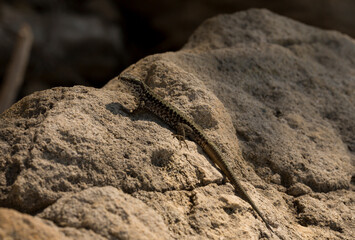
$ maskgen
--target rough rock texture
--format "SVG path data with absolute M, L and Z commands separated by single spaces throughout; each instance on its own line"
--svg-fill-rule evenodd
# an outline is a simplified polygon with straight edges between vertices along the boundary
M 54 204 L 47 208 L 41 213 L 38 216 L 52 221 L 60 227 L 74 227 L 72 228 L 91 230 L 98 235 L 108 239 L 167 239 L 169 235 L 167 226 L 164 223 L 160 215 L 141 201 L 112 187 L 105 187 L 101 188 L 91 188 L 78 193 L 61 198 Z
M 233 163 L 241 181 L 257 205 L 269 220 L 278 236 L 284 239 L 351 239 L 354 234 L 355 193 L 351 176 L 354 172 L 355 72 L 355 41 L 337 32 L 328 32 L 313 28 L 263 10 L 251 10 L 230 15 L 222 15 L 207 21 L 199 27 L 182 50 L 148 57 L 127 69 L 128 73 L 144 80 L 154 91 L 200 124 L 208 135 L 221 149 L 226 158 Z M 63 234 L 70 239 L 85 238 L 124 239 L 279 239 L 276 235 L 272 235 L 248 204 L 235 194 L 231 185 L 223 181 L 223 177 L 197 145 L 190 141 L 181 147 L 166 124 L 149 113 L 128 114 L 126 110 L 137 106 L 134 97 L 120 81 L 113 79 L 102 90 L 78 86 L 73 88 L 58 88 L 36 93 L 21 100 L 0 116 L 0 206 L 32 214 L 34 217 L 9 210 L 0 210 L 32 223 L 58 238 Z M 18 231 L 14 222 L 0 225 L 0 234 Z
M 84 240 L 88 239 L 91 240 L 103 240 L 108 238 L 104 238 L 90 230 L 84 229 L 79 230 L 74 228 L 67 227 L 63 228 L 58 227 L 50 221 L 42 219 L 38 217 L 34 217 L 29 215 L 20 213 L 12 209 L 0 208 L 0 239 L 8 240 L 43 240 L 49 240 L 47 239 L 56 240 L 68 240 L 73 239 Z
M 4 208 L 0 208 L 0 239 L 17 239 L 15 240 L 28 239 L 34 240 L 41 239 L 67 239 L 64 234 L 60 233 L 57 228 L 57 227 L 49 225 L 50 222 L 41 219 L 37 217 L 33 217 L 29 215 L 19 213 L 17 211 Z

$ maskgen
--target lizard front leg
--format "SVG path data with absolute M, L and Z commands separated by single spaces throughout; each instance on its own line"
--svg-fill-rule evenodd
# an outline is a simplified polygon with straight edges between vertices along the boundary
M 142 100 L 140 100 L 135 108 L 130 109 L 123 106 L 121 107 L 122 111 L 126 113 L 127 114 L 132 115 L 136 115 L 136 114 L 145 110 L 145 102 Z

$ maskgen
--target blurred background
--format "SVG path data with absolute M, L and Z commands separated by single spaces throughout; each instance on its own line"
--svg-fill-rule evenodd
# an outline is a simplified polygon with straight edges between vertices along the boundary
M 266 8 L 272 11 L 305 23 L 325 29 L 336 30 L 355 37 L 355 0 L 266 0 L 130 0 L 0 0 L 0 89 L 0 106 L 11 93 L 14 101 L 36 91 L 58 86 L 87 85 L 85 86 L 101 87 L 131 64 L 148 55 L 169 51 L 176 51 L 184 45 L 193 31 L 206 19 L 218 14 L 235 12 L 252 8 Z M 22 36 L 24 24 L 28 24 L 25 33 L 27 37 Z

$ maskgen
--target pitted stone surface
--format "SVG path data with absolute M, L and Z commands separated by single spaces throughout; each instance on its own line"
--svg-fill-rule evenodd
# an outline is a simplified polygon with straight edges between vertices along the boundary
M 180 51 L 148 56 L 125 71 L 142 79 L 159 95 L 202 126 L 207 134 L 221 149 L 226 158 L 235 165 L 235 170 L 254 201 L 271 222 L 276 233 L 284 239 L 351 239 L 355 234 L 352 214 L 355 210 L 354 181 L 350 181 L 354 172 L 355 72 L 355 40 L 336 32 L 319 30 L 263 10 L 256 9 L 229 15 L 222 15 L 208 20 L 199 27 Z M 98 236 L 104 239 L 119 238 L 135 238 L 138 228 L 154 238 L 171 239 L 277 239 L 256 216 L 251 207 L 234 193 L 231 184 L 223 182 L 223 177 L 195 142 L 187 141 L 188 147 L 181 147 L 166 124 L 149 113 L 129 114 L 122 109 L 136 107 L 135 99 L 120 81 L 113 79 L 102 89 L 82 87 L 58 88 L 36 93 L 21 100 L 0 116 L 0 206 L 15 209 L 21 212 L 10 213 L 19 216 L 25 212 L 36 216 L 25 216 L 41 228 L 43 220 L 51 225 L 54 234 L 72 239 L 76 236 Z M 11 221 L 8 225 L 0 225 L 0 235 L 10 229 L 20 230 Z M 123 221 L 129 202 L 140 208 L 128 210 L 130 223 Z M 124 223 L 124 232 L 114 226 L 115 219 Z M 142 218 L 136 214 L 146 209 Z

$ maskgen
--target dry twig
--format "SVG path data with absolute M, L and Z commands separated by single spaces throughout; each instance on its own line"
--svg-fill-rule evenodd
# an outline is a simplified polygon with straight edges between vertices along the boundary
M 24 24 L 19 30 L 16 42 L 11 59 L 7 68 L 3 82 L 3 83 L 0 89 L 0 113 L 10 107 L 15 101 L 18 94 L 19 89 L 23 82 L 24 76 L 29 58 L 33 40 L 33 36 L 31 28 L 28 24 Z

